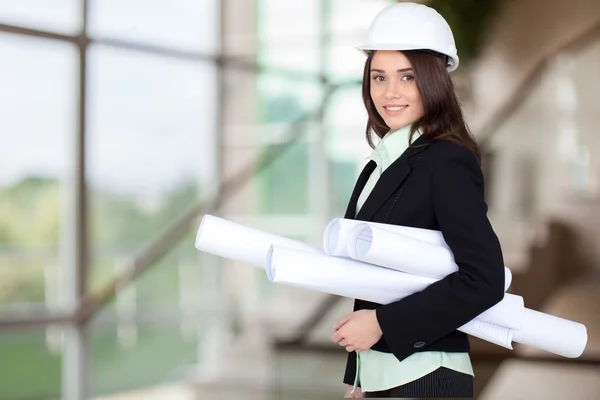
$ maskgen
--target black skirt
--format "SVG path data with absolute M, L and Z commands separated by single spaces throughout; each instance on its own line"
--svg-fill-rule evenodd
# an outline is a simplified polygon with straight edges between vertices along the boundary
M 446 368 L 442 367 L 416 380 L 394 388 L 382 391 L 364 393 L 364 397 L 369 398 L 473 398 L 473 376 Z

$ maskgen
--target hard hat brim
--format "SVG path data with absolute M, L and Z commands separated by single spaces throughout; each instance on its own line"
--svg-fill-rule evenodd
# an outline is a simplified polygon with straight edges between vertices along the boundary
M 356 46 L 355 48 L 365 55 L 368 56 L 370 52 L 378 50 L 402 51 L 405 50 L 432 50 L 439 53 L 443 54 L 447 56 L 449 60 L 447 67 L 448 73 L 456 70 L 459 64 L 459 59 L 457 55 L 451 54 L 432 48 L 424 49 L 418 46 L 407 44 L 393 43 L 382 43 L 380 44 L 373 44 Z

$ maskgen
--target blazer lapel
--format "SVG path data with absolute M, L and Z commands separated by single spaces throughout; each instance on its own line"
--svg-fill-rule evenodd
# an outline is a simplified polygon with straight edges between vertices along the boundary
M 349 219 L 354 219 L 356 215 L 356 207 L 358 199 L 371 174 L 376 168 L 376 163 L 371 159 L 365 166 L 359 176 L 356 184 L 353 191 L 349 202 L 347 208 L 344 218 Z
M 373 216 L 406 179 L 412 171 L 412 165 L 414 158 L 426 149 L 431 144 L 427 139 L 421 136 L 395 161 L 384 171 L 368 197 L 356 216 L 356 220 L 362 220 L 366 221 L 370 220 Z M 354 201 L 354 208 L 356 205 L 356 201 Z

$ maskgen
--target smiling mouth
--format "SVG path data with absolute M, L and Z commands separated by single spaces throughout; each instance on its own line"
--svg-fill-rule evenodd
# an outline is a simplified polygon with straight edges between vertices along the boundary
M 409 106 L 407 105 L 401 105 L 403 106 L 397 105 L 390 105 L 386 106 L 382 106 L 386 114 L 391 115 L 395 115 L 399 114 Z

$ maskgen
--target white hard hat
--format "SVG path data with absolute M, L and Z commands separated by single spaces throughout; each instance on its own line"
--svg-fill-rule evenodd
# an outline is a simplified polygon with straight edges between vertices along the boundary
M 366 54 L 374 50 L 430 50 L 447 56 L 446 66 L 449 72 L 453 71 L 459 66 L 459 60 L 452 31 L 448 23 L 436 10 L 422 4 L 404 2 L 391 5 L 379 12 L 371 24 L 368 33 L 367 42 L 355 48 Z

